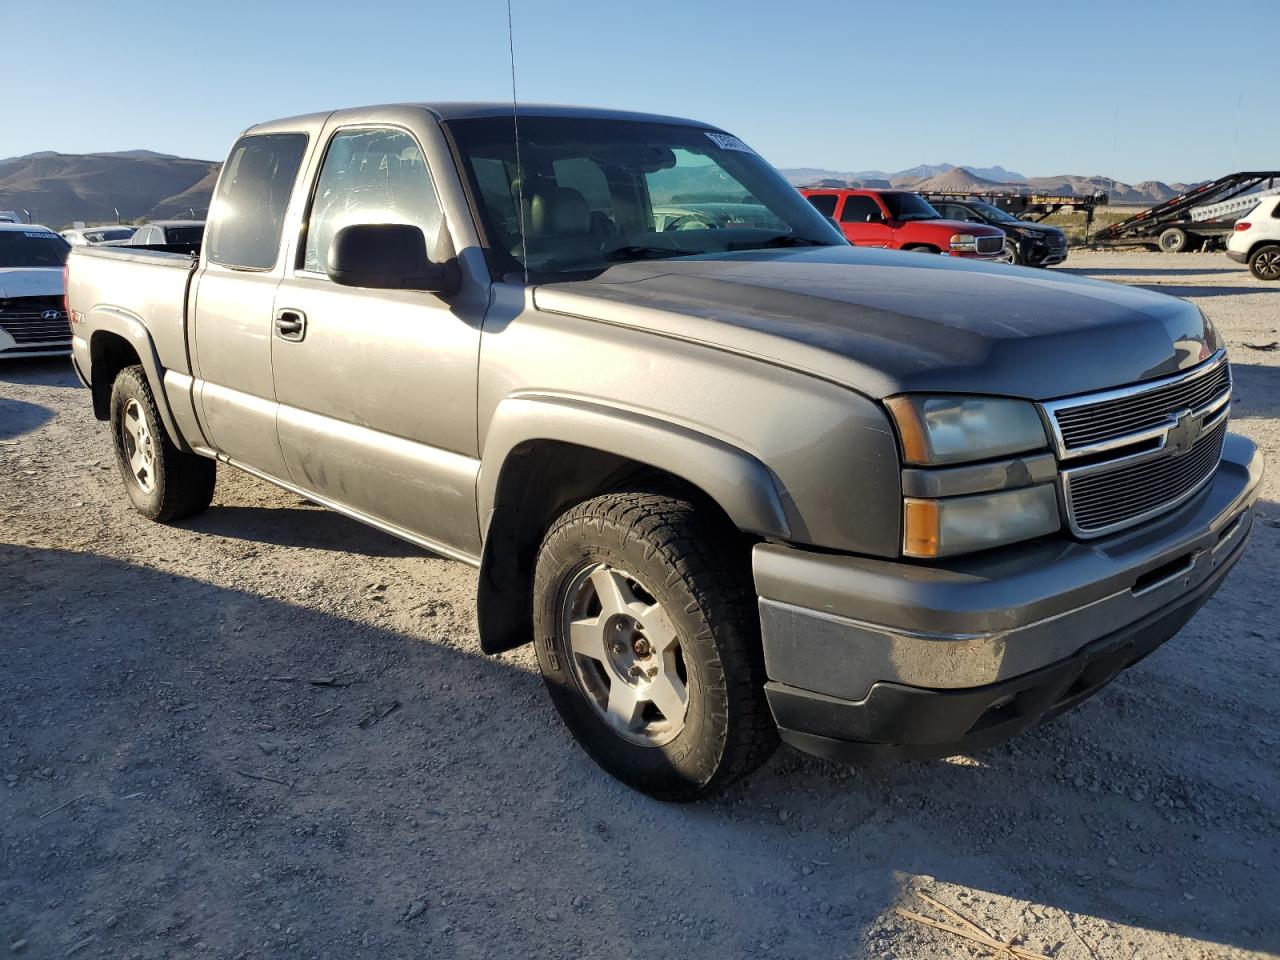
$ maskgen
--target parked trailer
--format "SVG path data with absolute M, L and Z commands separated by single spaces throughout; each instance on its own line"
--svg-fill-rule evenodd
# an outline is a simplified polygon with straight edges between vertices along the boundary
M 1086 216 L 1085 237 L 1087 242 L 1096 208 L 1107 205 L 1109 198 L 1105 193 L 1078 196 L 1043 194 L 1027 192 L 937 191 L 926 191 L 919 194 L 929 201 L 948 201 L 979 200 L 997 207 L 1023 220 L 1039 222 L 1058 212 L 1081 210 Z
M 1100 230 L 1094 239 L 1095 243 L 1113 246 L 1133 245 L 1146 246 L 1168 252 L 1181 252 L 1202 249 L 1214 249 L 1224 245 L 1237 220 L 1264 196 L 1280 188 L 1280 171 L 1242 171 L 1202 184 L 1194 189 Z

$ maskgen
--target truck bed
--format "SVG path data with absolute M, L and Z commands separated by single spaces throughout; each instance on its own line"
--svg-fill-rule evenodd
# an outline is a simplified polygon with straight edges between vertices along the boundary
M 185 337 L 186 304 L 191 276 L 198 261 L 192 254 L 190 245 L 178 245 L 181 249 L 161 247 L 117 247 L 98 245 L 80 245 L 72 248 L 68 262 L 67 303 L 73 312 L 88 316 L 97 311 L 109 310 L 138 318 L 150 333 L 162 368 L 189 374 Z

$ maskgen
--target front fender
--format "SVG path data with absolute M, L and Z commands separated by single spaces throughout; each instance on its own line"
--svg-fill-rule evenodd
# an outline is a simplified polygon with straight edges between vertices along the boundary
M 773 475 L 765 465 L 750 454 L 716 438 L 640 413 L 574 398 L 545 395 L 522 395 L 504 399 L 494 411 L 483 445 L 476 504 L 486 532 L 495 506 L 502 468 L 513 449 L 534 440 L 557 441 L 595 449 L 665 471 L 699 488 L 719 505 L 741 531 L 787 540 L 792 529 Z

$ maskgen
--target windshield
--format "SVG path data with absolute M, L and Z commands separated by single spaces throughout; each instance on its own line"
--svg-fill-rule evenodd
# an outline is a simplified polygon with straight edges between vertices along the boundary
M 1003 210 L 993 205 L 983 202 L 971 202 L 970 206 L 988 218 L 1000 222 L 1012 222 L 1017 223 L 1022 221 Z
M 464 119 L 448 123 L 477 199 L 490 250 L 504 276 L 522 273 L 524 266 L 538 280 L 575 279 L 599 273 L 614 263 L 774 247 L 842 245 L 844 240 L 781 175 L 736 138 L 720 132 L 675 124 L 624 120 L 521 117 L 518 165 L 511 118 Z
M 906 221 L 940 219 L 940 215 L 928 202 L 918 195 L 909 193 L 883 193 L 881 197 L 889 210 L 891 220 Z
M 51 231 L 34 230 L 0 230 L 0 268 L 60 268 L 65 264 L 70 248 L 66 241 Z

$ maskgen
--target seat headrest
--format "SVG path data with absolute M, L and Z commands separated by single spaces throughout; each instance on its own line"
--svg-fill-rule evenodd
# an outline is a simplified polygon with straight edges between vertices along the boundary
M 530 201 L 530 233 L 534 235 L 573 235 L 590 233 L 591 213 L 588 203 L 578 190 L 556 186 L 549 186 L 534 193 Z

